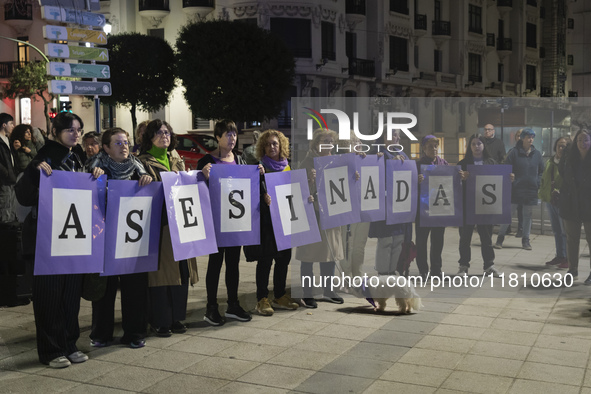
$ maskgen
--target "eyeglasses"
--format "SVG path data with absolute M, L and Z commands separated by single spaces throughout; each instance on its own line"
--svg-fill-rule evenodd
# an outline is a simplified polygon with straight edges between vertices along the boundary
M 168 131 L 158 130 L 155 134 L 160 137 L 166 136 L 164 137 L 170 137 L 171 133 Z
M 113 143 L 115 144 L 115 145 L 120 147 L 123 146 L 127 146 L 129 145 L 129 141 L 118 141 Z
M 68 129 L 66 129 L 62 130 L 71 133 L 77 133 L 82 135 L 84 133 L 83 129 L 78 128 L 72 128 Z

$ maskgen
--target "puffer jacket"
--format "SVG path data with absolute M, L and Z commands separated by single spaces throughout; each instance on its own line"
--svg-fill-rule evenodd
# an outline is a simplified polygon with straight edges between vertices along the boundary
M 532 145 L 529 154 L 526 153 L 520 144 L 510 151 L 504 163 L 512 165 L 512 171 L 515 175 L 515 179 L 512 185 L 511 202 L 514 204 L 533 205 L 537 205 L 538 197 L 538 190 L 540 186 L 542 176 L 544 169 L 543 159 L 541 153 Z

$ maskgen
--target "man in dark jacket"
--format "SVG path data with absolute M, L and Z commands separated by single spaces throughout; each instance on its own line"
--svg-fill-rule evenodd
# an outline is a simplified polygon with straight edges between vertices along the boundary
M 16 221 L 16 200 L 14 192 L 14 185 L 16 181 L 16 175 L 14 169 L 14 162 L 10 147 L 9 137 L 14 127 L 14 120 L 12 116 L 6 113 L 0 113 L 0 222 L 4 223 Z
M 495 127 L 491 124 L 486 124 L 484 127 L 484 137 L 483 141 L 487 151 L 492 159 L 494 159 L 497 163 L 501 163 L 504 161 L 506 153 L 505 147 L 503 141 L 495 137 Z

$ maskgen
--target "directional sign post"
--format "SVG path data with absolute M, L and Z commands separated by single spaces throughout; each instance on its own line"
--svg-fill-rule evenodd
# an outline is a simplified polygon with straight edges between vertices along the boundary
M 93 60 L 103 62 L 108 62 L 108 50 L 104 48 L 98 48 L 78 46 L 72 46 L 61 44 L 53 44 L 45 44 L 45 52 L 48 57 L 83 60 Z
M 43 27 L 44 38 L 52 40 L 62 40 L 82 42 L 88 42 L 103 45 L 107 45 L 107 39 L 106 34 L 102 31 L 83 29 L 71 28 L 60 26 L 55 26 L 49 25 Z
M 102 28 L 106 22 L 106 18 L 101 14 L 94 13 L 77 10 L 51 6 L 42 6 L 41 9 L 43 19 L 50 21 L 78 24 Z
M 111 95 L 111 84 L 107 82 L 97 82 L 75 81 L 51 80 L 49 86 L 49 92 L 53 94 L 63 94 L 86 95 L 109 96 Z
M 110 79 L 110 70 L 109 66 L 103 65 L 81 64 L 76 64 L 56 62 L 51 62 L 47 64 L 47 69 L 48 75 L 63 77 L 97 78 L 102 79 Z

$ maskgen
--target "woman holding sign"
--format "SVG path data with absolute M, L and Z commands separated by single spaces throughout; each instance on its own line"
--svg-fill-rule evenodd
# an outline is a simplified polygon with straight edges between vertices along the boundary
M 144 348 L 147 322 L 146 312 L 147 308 L 147 295 L 148 277 L 146 272 L 121 275 L 114 275 L 106 277 L 106 288 L 105 293 L 101 299 L 92 302 L 92 330 L 90 334 L 92 347 L 105 347 L 113 338 L 115 301 L 118 286 L 121 290 L 121 301 L 122 323 L 124 334 L 120 342 L 133 348 Z M 143 165 L 134 155 L 130 155 L 128 133 L 120 128 L 112 128 L 105 131 L 102 135 L 102 150 L 88 162 L 87 167 L 91 171 L 96 168 L 101 168 L 107 175 L 107 179 L 126 180 L 138 180 L 141 187 L 152 182 L 152 178 L 146 171 Z
M 78 320 L 83 274 L 68 274 L 66 275 L 37 275 L 33 277 L 33 303 L 35 319 L 38 357 L 41 363 L 47 364 L 52 368 L 65 368 L 74 363 L 80 363 L 88 360 L 88 356 L 78 350 L 76 345 L 80 332 Z M 78 139 L 83 133 L 83 121 L 79 116 L 68 112 L 61 112 L 53 120 L 51 132 L 53 139 L 47 141 L 25 170 L 15 189 L 19 203 L 25 206 L 33 206 L 33 210 L 25 220 L 24 232 L 36 237 L 36 220 L 39 195 L 40 170 L 50 177 L 53 170 L 83 172 L 83 164 L 77 154 L 71 150 L 78 144 Z M 104 173 L 99 167 L 92 172 L 95 179 Z
M 186 313 L 189 281 L 192 285 L 198 281 L 196 260 L 192 259 L 175 262 L 173 256 L 172 245 L 166 212 L 163 208 L 162 217 L 162 232 L 160 244 L 159 267 L 158 271 L 148 273 L 148 278 L 150 313 L 149 322 L 157 336 L 168 337 L 175 333 L 186 333 L 186 327 L 182 322 L 186 317 Z M 168 171 L 185 171 L 184 162 L 175 149 L 177 141 L 176 136 L 171 127 L 167 122 L 156 119 L 149 122 L 141 139 L 141 153 L 138 157 L 148 172 L 155 181 L 162 181 L 160 173 Z
M 286 282 L 291 255 L 290 248 L 278 252 L 273 231 L 273 226 L 269 207 L 272 202 L 266 191 L 266 187 L 263 182 L 262 188 L 265 192 L 263 198 L 266 204 L 261 204 L 261 237 L 260 254 L 256 268 L 257 302 L 257 312 L 264 316 L 271 316 L 274 312 L 273 307 L 292 310 L 298 309 L 298 304 L 286 294 Z M 289 155 L 289 140 L 278 130 L 267 130 L 258 139 L 255 150 L 255 156 L 259 158 L 262 165 L 267 173 L 287 171 L 291 170 L 287 159 Z M 274 259 L 275 263 L 273 280 L 274 290 L 273 288 L 274 298 L 271 303 L 268 298 L 269 294 L 268 286 L 270 272 Z
M 335 268 L 335 262 L 344 258 L 342 243 L 341 227 L 337 227 L 321 231 L 321 241 L 316 243 L 298 247 L 296 250 L 296 257 L 301 263 L 301 272 L 302 284 L 305 278 L 314 278 L 313 262 L 319 262 L 321 278 L 329 278 L 334 276 Z M 310 192 L 314 198 L 314 208 L 318 218 L 319 207 L 317 197 L 316 176 L 316 172 L 314 168 L 314 157 L 327 156 L 331 155 L 331 149 L 320 149 L 321 145 L 326 146 L 331 146 L 335 145 L 338 137 L 336 132 L 331 130 L 317 129 L 314 133 L 312 140 L 310 142 L 310 149 L 305 158 L 300 164 L 300 168 L 306 169 L 308 176 L 308 180 Z M 317 308 L 317 303 L 312 294 L 312 289 L 304 287 L 303 291 L 302 306 L 309 308 Z M 323 300 L 338 304 L 342 304 L 344 300 L 331 290 L 330 286 L 324 286 Z
M 239 265 L 241 246 L 233 246 L 231 247 L 218 247 L 218 253 L 210 254 L 209 257 L 206 277 L 207 299 L 207 307 L 204 320 L 215 326 L 224 325 L 225 319 L 220 315 L 217 298 L 219 279 L 225 256 L 226 267 L 225 280 L 228 299 L 228 307 L 224 316 L 245 322 L 252 320 L 251 315 L 240 306 L 238 299 L 239 271 Z M 201 170 L 208 181 L 212 165 L 242 165 L 246 164 L 242 157 L 233 152 L 237 142 L 237 128 L 234 122 L 227 120 L 216 122 L 214 129 L 214 135 L 218 142 L 218 148 L 199 160 L 197 168 Z M 262 166 L 259 166 L 263 174 Z
M 492 165 L 497 163 L 490 156 L 481 138 L 477 133 L 470 137 L 464 159 L 457 163 L 462 167 L 460 174 L 463 182 L 464 190 L 464 197 L 466 194 L 466 181 L 470 175 L 467 169 L 467 165 Z M 495 254 L 492 244 L 493 225 L 476 225 L 480 237 L 481 245 L 481 252 L 483 260 L 483 269 L 485 274 L 496 276 L 500 275 L 499 271 L 494 267 Z M 474 230 L 474 225 L 466 225 L 459 227 L 460 240 L 459 247 L 459 254 L 460 254 L 458 275 L 467 275 L 470 267 L 471 253 L 471 242 Z

